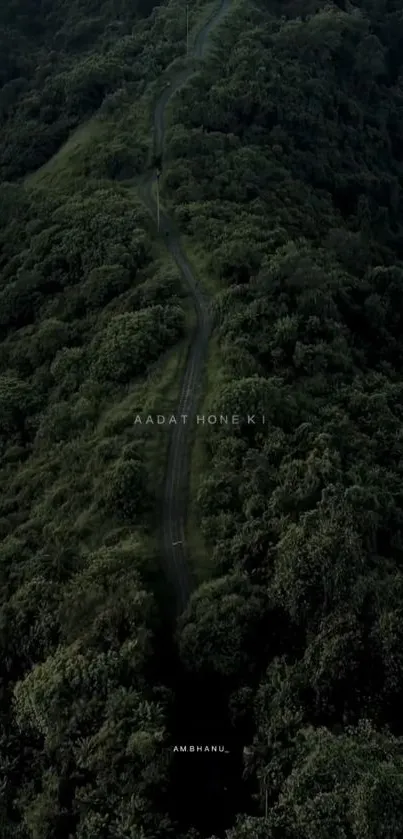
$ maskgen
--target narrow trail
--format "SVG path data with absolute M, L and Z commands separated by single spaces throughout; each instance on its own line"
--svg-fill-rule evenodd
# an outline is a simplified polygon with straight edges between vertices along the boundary
M 199 284 L 182 248 L 173 220 L 162 210 L 160 216 L 160 231 L 164 236 L 166 246 L 172 255 L 192 295 L 196 313 L 197 325 L 190 346 L 185 370 L 182 381 L 179 401 L 175 416 L 187 415 L 186 422 L 179 421 L 171 427 L 162 509 L 162 532 L 163 550 L 166 572 L 176 597 L 177 612 L 183 612 L 192 589 L 192 581 L 185 537 L 185 527 L 190 460 L 190 434 L 192 422 L 196 412 L 199 385 L 207 353 L 211 323 L 210 299 Z M 211 30 L 221 21 L 231 4 L 231 0 L 221 0 L 219 8 L 215 10 L 197 35 L 193 49 L 189 54 L 189 68 L 180 70 L 167 88 L 163 90 L 155 104 L 154 121 L 155 153 L 163 160 L 165 125 L 165 109 L 177 90 L 196 74 L 195 59 L 202 59 Z M 153 172 L 142 184 L 142 193 L 144 200 L 156 220 L 157 214 L 157 204 L 152 190 L 157 174 Z

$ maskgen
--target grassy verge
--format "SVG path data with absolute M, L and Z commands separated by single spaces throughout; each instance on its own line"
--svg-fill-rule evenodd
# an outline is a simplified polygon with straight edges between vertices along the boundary
M 186 528 L 186 535 L 189 552 L 192 562 L 192 571 L 198 585 L 211 577 L 212 571 L 210 553 L 200 529 L 198 511 L 197 495 L 202 479 L 211 466 L 205 448 L 203 435 L 200 430 L 204 427 L 196 425 L 193 435 L 190 464 L 188 506 Z M 198 414 L 208 415 L 211 411 L 212 394 L 219 390 L 221 381 L 224 381 L 224 372 L 217 339 L 213 335 L 210 340 L 208 355 L 201 392 Z
M 222 286 L 218 277 L 214 275 L 209 263 L 209 257 L 204 248 L 198 243 L 196 239 L 186 236 L 181 236 L 181 241 L 183 248 L 186 253 L 188 260 L 196 275 L 201 278 L 203 286 L 206 290 L 212 299 L 218 292 L 222 291 Z
M 59 183 L 65 181 L 71 184 L 71 179 L 83 175 L 83 154 L 88 146 L 92 144 L 94 139 L 106 140 L 112 127 L 95 116 L 78 127 L 50 160 L 34 172 L 26 177 L 24 182 L 27 187 L 32 188 L 38 185 L 45 185 L 53 186 L 55 182 Z

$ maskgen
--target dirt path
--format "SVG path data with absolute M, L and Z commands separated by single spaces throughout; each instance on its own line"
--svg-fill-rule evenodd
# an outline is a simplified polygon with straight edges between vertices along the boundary
M 171 426 L 171 431 L 163 499 L 162 523 L 163 548 L 166 571 L 176 595 L 178 612 L 182 611 L 186 605 L 192 586 L 192 582 L 185 538 L 185 527 L 190 461 L 190 427 L 196 412 L 199 385 L 207 353 L 209 336 L 211 326 L 210 301 L 205 291 L 201 288 L 183 251 L 172 220 L 165 212 L 160 212 L 160 229 L 164 233 L 166 244 L 192 294 L 197 317 L 197 325 L 190 348 L 181 387 L 180 397 L 176 416 L 187 415 L 187 420 Z M 223 0 L 198 34 L 190 58 L 193 63 L 188 69 L 180 70 L 171 83 L 160 95 L 155 105 L 154 115 L 155 153 L 163 157 L 165 109 L 173 95 L 195 72 L 193 60 L 202 58 L 212 29 L 220 22 L 231 4 L 231 0 Z M 152 188 L 157 174 L 152 173 L 142 187 L 143 196 L 155 219 L 157 214 L 156 202 Z

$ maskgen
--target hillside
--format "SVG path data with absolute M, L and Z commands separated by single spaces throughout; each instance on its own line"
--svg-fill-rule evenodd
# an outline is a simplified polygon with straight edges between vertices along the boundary
M 0 832 L 2 839 L 210 839 L 401 839 L 403 832 L 403 732 L 400 710 L 403 688 L 402 472 L 403 242 L 403 12 L 395 0 L 324 3 L 317 0 L 234 0 L 202 56 L 196 35 L 212 16 L 213 4 L 189 5 L 191 54 L 186 65 L 186 9 L 179 1 L 151 4 L 8 0 L 0 11 L 0 650 Z M 198 426 L 187 443 L 186 544 L 195 590 L 177 620 L 160 538 L 160 513 L 169 439 L 166 429 L 134 423 L 135 415 L 176 412 L 197 324 L 191 275 L 210 302 L 213 319 L 206 366 L 198 383 L 199 414 L 239 416 L 238 424 Z M 153 119 L 159 102 L 165 130 L 160 190 L 165 230 L 159 236 L 152 217 L 154 152 Z M 228 756 L 174 755 L 175 744 L 224 742 Z

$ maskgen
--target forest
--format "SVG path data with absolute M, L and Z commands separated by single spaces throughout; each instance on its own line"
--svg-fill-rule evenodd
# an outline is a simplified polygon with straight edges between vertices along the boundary
M 135 415 L 175 408 L 194 315 L 191 297 L 173 260 L 157 236 L 138 187 L 152 156 L 152 106 L 164 73 L 186 56 L 186 18 L 183 0 L 129 3 L 125 0 L 5 0 L 0 11 L 0 839 L 402 839 L 403 828 L 403 378 L 403 12 L 397 0 L 235 0 L 198 72 L 176 93 L 170 106 L 160 193 L 201 279 L 213 292 L 214 325 L 201 409 L 204 413 L 265 415 L 265 425 L 207 426 L 198 431 L 190 500 L 195 588 L 184 613 L 175 621 L 170 590 L 161 570 L 158 511 L 167 445 L 165 430 L 133 423 Z M 225 743 L 228 756 L 175 756 L 172 746 L 184 741 Z M 206 3 L 189 4 L 192 28 L 206 15 Z

